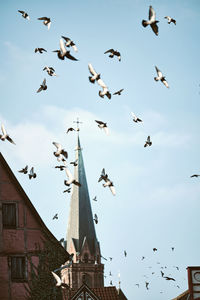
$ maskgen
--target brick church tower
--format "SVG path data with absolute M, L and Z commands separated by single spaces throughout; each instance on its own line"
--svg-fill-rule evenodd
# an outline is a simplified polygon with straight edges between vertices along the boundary
M 70 205 L 70 209 L 67 232 L 67 243 L 66 250 L 70 253 L 74 254 L 73 264 L 63 274 L 65 283 L 68 283 L 73 290 L 79 289 L 85 282 L 89 288 L 100 288 L 104 287 L 104 266 L 101 262 L 100 244 L 97 239 L 94 224 L 90 200 L 87 183 L 79 136 L 78 134 L 76 152 L 76 158 L 77 164 L 74 168 L 74 177 L 81 185 L 80 187 L 73 185 Z

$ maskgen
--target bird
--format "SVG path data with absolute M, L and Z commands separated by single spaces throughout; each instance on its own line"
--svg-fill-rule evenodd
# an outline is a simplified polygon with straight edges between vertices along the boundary
M 36 178 L 37 175 L 36 174 L 34 171 L 34 167 L 32 167 L 28 175 L 29 177 L 29 179 Z
M 64 238 L 62 238 L 58 241 L 61 243 L 65 242 L 64 241 Z
M 107 258 L 106 258 L 101 255 L 100 256 L 100 257 L 107 261 Z
M 18 172 L 26 174 L 28 173 L 28 165 L 26 165 L 25 168 L 23 168 L 20 170 Z
M 53 67 L 51 67 L 45 66 L 43 69 L 44 72 L 46 70 L 49 76 L 57 76 Z
M 154 253 L 156 250 L 157 252 L 157 248 L 153 248 Z
M 70 132 L 71 131 L 75 131 L 75 129 L 71 127 L 69 128 L 68 128 L 66 133 Z
M 107 180 L 108 176 L 109 175 L 105 174 L 105 169 L 103 168 L 100 176 L 98 182 L 102 181 L 100 180 L 105 180 L 103 181 Z
M 179 284 L 178 286 L 177 284 L 177 288 L 180 288 Z
M 197 179 L 200 175 L 200 174 L 194 174 L 190 176 L 191 178 L 196 177 Z
M 98 123 L 98 127 L 101 129 L 105 129 L 104 130 L 107 135 L 109 134 L 108 130 L 107 123 L 106 123 L 102 121 L 101 121 L 96 120 L 94 121 Z
M 121 61 L 121 55 L 119 51 L 112 49 L 110 49 L 106 51 L 105 50 L 104 54 L 110 53 L 109 57 L 112 58 L 115 56 L 117 56 L 118 60 Z
M 97 201 L 97 196 L 96 196 L 91 200 L 96 201 Z
M 110 285 L 113 285 L 112 280 L 110 281 Z
M 144 122 L 139 118 L 132 112 L 131 111 L 132 118 L 133 116 L 133 121 L 136 123 L 140 122 Z
M 68 158 L 68 154 L 67 151 L 66 151 L 62 148 L 61 144 L 60 144 L 56 142 L 52 142 L 52 143 L 57 149 L 57 151 L 52 153 L 57 157 L 58 162 L 59 161 L 62 161 L 62 157 L 63 155 L 66 160 Z
M 75 44 L 70 38 L 62 36 L 62 38 L 66 41 L 65 45 L 66 47 L 70 47 L 71 46 L 75 52 L 78 52 L 78 50 Z
M 68 178 L 68 182 L 67 180 L 64 180 L 64 184 L 67 186 L 71 186 L 69 185 L 74 184 L 80 187 L 82 185 L 76 180 L 75 179 L 68 168 L 66 166 L 65 171 Z
M 52 271 L 51 272 L 54 277 L 56 281 L 56 286 L 58 287 L 69 288 L 69 287 L 66 283 L 62 282 L 61 278 L 55 273 Z
M 149 18 L 148 22 L 147 20 L 142 20 L 142 24 L 144 28 L 145 27 L 149 25 L 151 26 L 151 28 L 156 35 L 158 36 L 158 28 L 157 23 L 160 22 L 156 20 L 156 15 L 154 10 L 152 6 L 150 6 L 149 9 Z
M 138 286 L 139 289 L 139 284 L 138 283 L 134 285 Z
M 116 194 L 115 189 L 112 181 L 109 180 L 111 179 L 107 179 L 105 183 L 104 182 L 103 187 L 107 187 L 107 185 L 110 189 L 110 190 L 115 197 Z
M 103 91 L 99 91 L 99 96 L 102 98 L 104 98 L 105 94 L 108 98 L 109 99 L 111 99 L 111 94 L 108 89 L 108 88 L 101 78 L 97 80 L 97 83 L 102 87 Z
M 176 20 L 172 18 L 169 16 L 165 16 L 164 18 L 168 20 L 168 24 L 173 23 L 176 25 Z
M 41 85 L 40 86 L 40 87 L 37 91 L 37 93 L 41 92 L 42 90 L 46 90 L 47 89 L 46 80 L 47 79 L 44 79 Z
M 98 224 L 98 218 L 97 214 L 94 214 L 94 219 L 93 219 L 95 222 L 95 224 Z
M 77 161 L 78 163 L 78 159 L 77 159 L 74 161 L 69 163 L 75 166 L 79 165 L 78 164 Z
M 126 258 L 127 254 L 126 250 L 124 250 L 124 251 L 124 255 Z
M 50 18 L 46 17 L 41 17 L 37 19 L 39 20 L 43 20 L 43 24 L 48 27 L 48 31 L 50 28 L 51 22 Z
M 162 270 L 161 272 L 161 276 L 163 277 L 164 276 L 164 272 Z
M 115 95 L 121 95 L 121 94 L 124 89 L 120 89 L 120 90 L 112 94 Z
M 109 275 L 109 276 L 113 276 L 110 270 Z
M 6 130 L 3 124 L 1 126 L 2 134 L 0 134 L 0 140 L 4 141 L 7 140 L 11 143 L 17 145 L 15 143 L 9 135 L 8 135 Z
M 144 260 L 145 258 L 143 255 L 141 260 Z
M 55 50 L 52 52 L 56 52 L 59 59 L 64 60 L 65 58 L 65 57 L 71 60 L 78 61 L 78 59 L 77 59 L 70 54 L 70 51 L 67 51 L 64 45 L 64 43 L 62 39 L 60 39 L 60 50 Z
M 92 76 L 90 76 L 88 77 L 90 82 L 92 83 L 96 83 L 94 82 L 100 79 L 100 74 L 96 72 L 91 63 L 89 63 L 88 66 L 88 68 Z
M 179 267 L 178 266 L 173 266 L 178 270 L 179 272 Z
M 171 247 L 172 251 L 174 251 L 174 247 Z M 200 176 L 200 175 L 199 174 L 199 176 Z
M 109 257 L 110 261 L 112 261 L 112 257 Z
M 53 217 L 52 219 L 55 220 L 53 219 L 58 219 L 58 214 L 56 213 Z
M 63 191 L 63 193 L 68 192 L 66 193 L 70 193 L 71 189 L 71 188 L 67 188 L 69 189 Z
M 149 289 L 148 285 L 149 287 L 149 282 L 145 282 L 146 287 L 147 291 Z
M 175 281 L 175 279 L 171 277 L 165 276 L 166 277 L 162 277 L 164 278 L 169 281 L 171 281 L 169 280 Z
M 35 48 L 35 53 L 37 53 L 38 52 L 42 54 L 43 52 L 47 52 L 47 50 L 43 48 Z
M 22 17 L 28 20 L 30 20 L 30 18 L 28 14 L 29 13 L 24 12 L 26 11 L 18 10 L 18 12 L 22 14 Z
M 165 76 L 163 76 L 162 72 L 155 66 L 156 71 L 157 73 L 157 77 L 154 77 L 155 82 L 156 81 L 160 81 L 159 80 L 168 88 L 169 88 L 168 82 L 166 80 Z
M 56 166 L 54 167 L 60 169 L 60 171 L 63 171 L 64 170 L 66 166 L 62 165 L 60 166 Z
M 149 137 L 148 135 L 147 140 L 144 145 L 144 147 L 151 146 L 152 144 L 152 142 L 150 140 L 150 135 Z

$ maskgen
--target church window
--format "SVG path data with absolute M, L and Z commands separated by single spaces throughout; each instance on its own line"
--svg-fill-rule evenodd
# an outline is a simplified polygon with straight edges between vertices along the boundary
M 26 280 L 27 278 L 26 258 L 23 256 L 18 256 L 14 257 L 15 256 L 11 257 L 11 277 L 12 281 L 17 281 Z
M 6 228 L 16 228 L 16 203 L 3 203 L 2 206 L 2 215 L 3 227 Z

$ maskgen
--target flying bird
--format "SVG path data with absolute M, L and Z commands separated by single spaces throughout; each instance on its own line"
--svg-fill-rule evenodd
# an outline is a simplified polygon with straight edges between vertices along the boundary
M 137 123 L 140 122 L 144 122 L 139 118 L 132 112 L 131 111 L 132 118 L 133 116 L 133 121 Z
M 76 185 L 80 187 L 82 185 L 76 180 L 75 179 L 68 168 L 66 166 L 65 171 L 68 178 L 68 180 L 64 180 L 64 184 L 67 186 L 70 186 L 72 184 Z
M 55 50 L 52 52 L 56 52 L 59 59 L 64 60 L 65 58 L 65 57 L 71 60 L 78 61 L 78 59 L 77 59 L 70 54 L 70 51 L 67 51 L 64 45 L 64 43 L 62 39 L 60 39 L 60 50 Z
M 53 153 L 57 158 L 58 161 L 63 161 L 62 157 L 63 155 L 66 160 L 68 158 L 68 154 L 67 151 L 66 151 L 62 148 L 61 144 L 55 142 L 51 143 L 57 148 L 57 151 Z
M 156 71 L 157 73 L 157 77 L 154 77 L 155 82 L 156 81 L 160 81 L 159 80 L 168 88 L 169 88 L 168 82 L 166 80 L 165 76 L 163 76 L 162 72 L 155 66 Z
M 90 72 L 91 75 L 93 75 L 88 77 L 90 82 L 92 83 L 96 83 L 94 82 L 100 79 L 100 74 L 96 72 L 91 63 L 88 64 L 88 68 Z
M 169 281 L 172 280 L 170 281 L 175 281 L 175 279 L 171 277 L 165 276 L 166 277 L 162 277 Z
M 134 285 L 138 286 L 139 289 L 139 284 L 138 283 Z
M 63 193 L 68 192 L 66 193 L 70 193 L 71 189 L 71 188 L 67 188 L 69 189 L 63 191 Z
M 26 174 L 28 173 L 28 165 L 26 165 L 25 168 L 23 168 L 20 170 L 18 172 Z
M 61 278 L 55 273 L 52 271 L 51 272 L 54 277 L 56 281 L 56 286 L 58 287 L 69 288 L 69 287 L 66 283 L 62 282 Z
M 71 162 L 69 163 L 75 166 L 79 165 L 78 164 L 77 161 L 78 163 L 78 159 L 77 159 L 73 162 Z
M 109 275 L 109 276 L 113 276 L 110 270 Z
M 8 135 L 6 130 L 3 124 L 1 126 L 2 134 L 0 134 L 0 140 L 4 141 L 7 140 L 11 143 L 14 144 L 15 144 L 11 137 Z
M 112 280 L 110 281 L 110 285 L 113 285 Z
M 173 23 L 176 25 L 176 20 L 172 18 L 169 16 L 165 16 L 164 18 L 168 20 L 168 24 Z
M 55 220 L 53 219 L 58 219 L 58 214 L 56 213 L 53 217 L 52 219 Z
M 171 247 L 172 251 L 174 251 L 174 247 Z M 200 176 L 200 175 L 199 174 L 199 176 Z
M 97 201 L 97 196 L 96 196 L 91 200 L 96 201 Z
M 70 47 L 71 46 L 75 52 L 78 52 L 78 50 L 75 44 L 70 38 L 62 36 L 62 38 L 66 41 L 65 45 L 66 47 Z
M 110 190 L 115 197 L 116 194 L 115 189 L 112 181 L 109 180 L 111 179 L 107 179 L 103 185 L 103 187 L 107 187 L 107 185 L 110 189 Z
M 112 257 L 109 257 L 110 261 L 112 261 Z
M 107 123 L 106 123 L 102 121 L 101 121 L 96 120 L 94 121 L 98 123 L 98 127 L 101 129 L 105 129 L 104 130 L 107 135 L 109 134 L 108 130 Z
M 112 58 L 115 56 L 117 56 L 118 60 L 121 61 L 121 55 L 119 51 L 112 49 L 110 49 L 106 51 L 105 50 L 104 54 L 110 53 L 109 57 Z
M 144 147 L 151 146 L 152 144 L 152 142 L 150 140 L 150 135 L 149 137 L 148 135 L 147 140 L 144 145 Z
M 51 67 L 45 66 L 43 69 L 44 72 L 46 70 L 49 76 L 57 76 L 53 67 Z
M 124 255 L 126 258 L 127 254 L 126 250 L 124 250 L 124 251 Z
M 101 78 L 97 80 L 97 83 L 102 87 L 103 91 L 99 91 L 99 96 L 102 98 L 104 98 L 105 94 L 108 98 L 109 99 L 111 99 L 111 94 L 108 89 L 108 88 Z
M 60 166 L 56 166 L 54 167 L 60 169 L 60 171 L 63 171 L 64 170 L 66 166 L 62 165 Z
M 47 50 L 43 48 L 35 48 L 35 53 L 37 53 L 38 52 L 42 54 L 43 52 L 47 52 Z
M 200 175 L 200 174 L 194 174 L 190 176 L 191 178 L 196 177 L 197 179 Z
M 29 179 L 36 178 L 37 175 L 36 174 L 34 171 L 34 167 L 32 167 L 28 175 L 29 177 Z
M 162 270 L 161 272 L 161 276 L 163 277 L 164 276 L 164 272 Z
M 121 94 L 124 89 L 120 89 L 120 90 L 112 94 L 115 95 L 121 95 Z
M 41 85 L 40 86 L 40 87 L 37 91 L 37 93 L 41 92 L 42 90 L 46 90 L 47 89 L 46 80 L 47 79 L 44 79 Z
M 149 285 L 149 282 L 145 282 L 146 289 L 149 290 L 149 286 L 148 288 Z
M 107 173 L 106 175 L 105 173 L 105 169 L 103 168 L 100 176 L 98 182 L 100 182 L 102 180 L 106 181 L 108 177 Z
M 68 128 L 66 133 L 70 132 L 71 131 L 75 131 L 75 129 L 71 127 L 69 128 Z
M 145 258 L 143 255 L 141 260 L 144 260 Z
M 48 27 L 48 31 L 50 28 L 51 22 L 50 18 L 46 17 L 41 17 L 37 19 L 39 20 L 43 20 L 43 24 Z
M 150 25 L 154 33 L 158 36 L 158 28 L 157 23 L 160 22 L 156 20 L 156 15 L 154 10 L 151 5 L 149 8 L 149 18 L 148 22 L 147 20 L 142 20 L 142 25 L 145 27 L 149 25 Z
M 26 11 L 18 10 L 19 13 L 21 13 L 22 17 L 28 20 L 30 20 L 30 18 L 28 14 L 29 13 L 24 12 Z
M 94 219 L 93 219 L 95 222 L 95 224 L 98 224 L 98 218 L 97 214 L 94 214 Z
M 154 253 L 156 250 L 157 252 L 157 248 L 153 248 Z

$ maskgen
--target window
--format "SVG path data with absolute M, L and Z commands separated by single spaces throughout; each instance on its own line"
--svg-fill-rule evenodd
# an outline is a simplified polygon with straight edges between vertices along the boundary
M 26 262 L 26 258 L 23 256 L 17 256 L 15 257 L 11 257 L 11 277 L 12 281 L 23 281 L 27 279 Z
M 3 203 L 2 206 L 2 213 L 3 227 L 6 228 L 16 228 L 16 203 Z
M 87 263 L 88 263 L 88 259 L 89 259 L 88 253 L 85 253 L 84 256 L 84 262 Z

